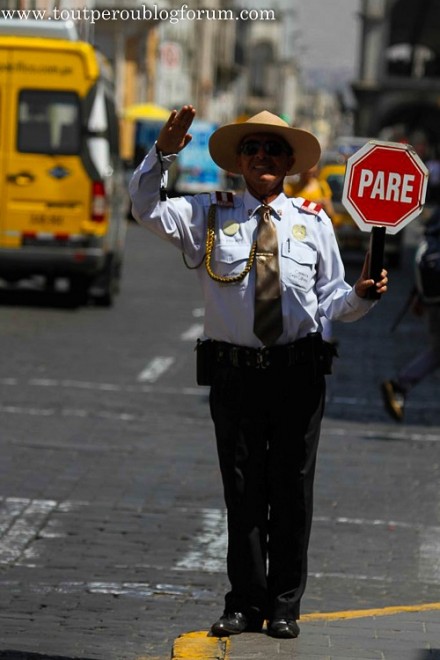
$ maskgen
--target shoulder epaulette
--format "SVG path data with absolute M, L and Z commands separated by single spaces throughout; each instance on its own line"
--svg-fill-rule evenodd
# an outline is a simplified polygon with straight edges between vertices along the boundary
M 234 197 L 233 193 L 229 192 L 221 191 L 216 191 L 211 194 L 211 201 L 219 206 L 233 208 L 234 206 Z
M 317 216 L 319 215 L 319 214 L 322 210 L 322 206 L 316 203 L 309 200 L 305 199 L 302 204 L 300 208 L 305 211 L 313 214 Z

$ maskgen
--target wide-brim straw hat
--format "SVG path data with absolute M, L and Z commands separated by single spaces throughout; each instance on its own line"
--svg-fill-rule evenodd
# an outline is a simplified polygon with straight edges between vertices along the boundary
M 240 172 L 237 166 L 237 158 L 239 145 L 248 134 L 263 133 L 273 134 L 283 138 L 291 147 L 293 151 L 295 162 L 286 174 L 291 175 L 306 171 L 312 167 L 319 161 L 321 153 L 320 145 L 316 137 L 311 133 L 305 130 L 292 127 L 281 118 L 267 111 L 262 111 L 244 122 L 228 124 L 217 129 L 211 136 L 209 142 L 209 151 L 212 158 L 219 167 L 231 173 L 239 174 Z

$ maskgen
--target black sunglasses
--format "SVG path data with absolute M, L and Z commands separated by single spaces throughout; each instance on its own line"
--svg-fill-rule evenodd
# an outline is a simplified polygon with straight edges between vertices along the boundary
M 279 156 L 284 152 L 290 155 L 292 152 L 291 148 L 286 144 L 277 140 L 268 140 L 264 142 L 256 140 L 249 140 L 242 143 L 239 148 L 239 152 L 247 156 L 252 156 L 256 155 L 261 147 L 262 147 L 266 155 L 275 157 Z

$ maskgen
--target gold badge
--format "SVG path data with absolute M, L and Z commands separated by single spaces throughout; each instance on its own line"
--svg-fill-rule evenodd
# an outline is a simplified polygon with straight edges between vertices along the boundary
M 292 229 L 292 233 L 294 238 L 298 240 L 303 240 L 305 239 L 307 234 L 306 227 L 303 225 L 294 225 Z
M 224 223 L 223 227 L 223 231 L 225 235 L 229 236 L 233 236 L 238 232 L 239 228 L 239 223 L 233 220 L 229 220 Z

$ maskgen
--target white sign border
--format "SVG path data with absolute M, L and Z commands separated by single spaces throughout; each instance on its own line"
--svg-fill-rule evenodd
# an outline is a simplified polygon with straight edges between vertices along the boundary
M 429 173 L 427 168 L 412 146 L 408 144 L 376 140 L 370 140 L 351 156 L 347 160 L 345 176 L 342 197 L 342 202 L 344 206 L 358 226 L 363 231 L 371 232 L 373 226 L 385 226 L 387 234 L 395 235 L 420 214 L 423 209 L 425 199 Z M 377 146 L 394 150 L 406 151 L 410 153 L 411 157 L 423 175 L 423 182 L 421 192 L 421 199 L 418 207 L 414 210 L 396 226 L 384 225 L 380 225 L 380 223 L 366 223 L 360 214 L 358 210 L 351 201 L 348 196 L 350 188 L 351 171 L 353 167 Z

